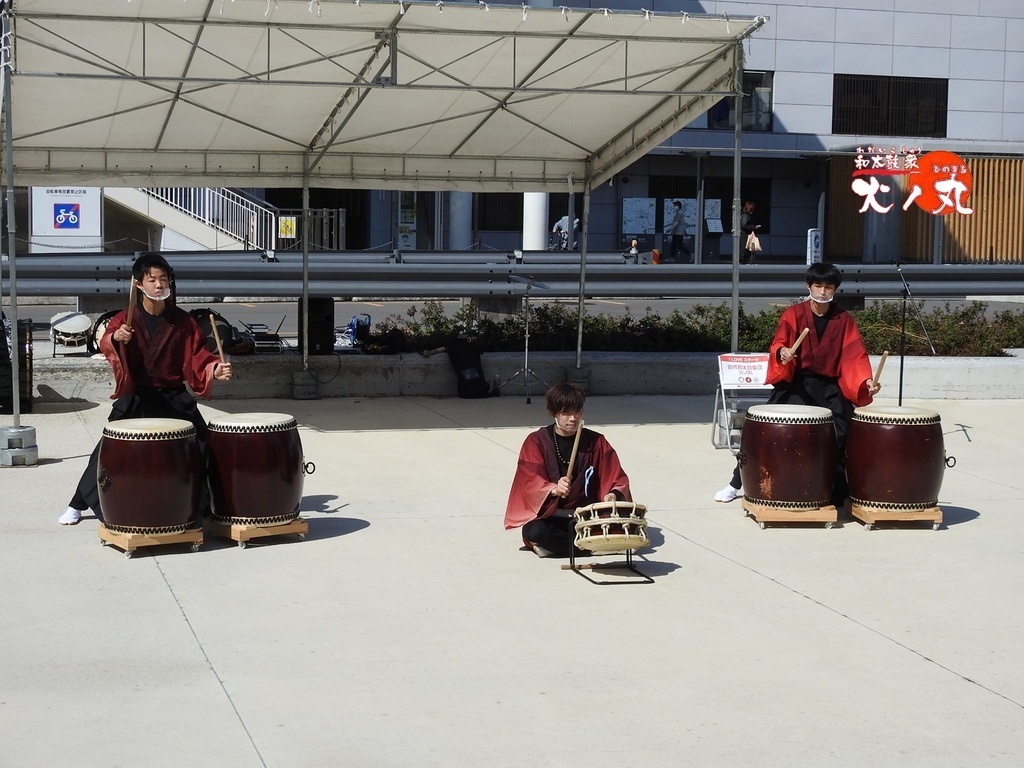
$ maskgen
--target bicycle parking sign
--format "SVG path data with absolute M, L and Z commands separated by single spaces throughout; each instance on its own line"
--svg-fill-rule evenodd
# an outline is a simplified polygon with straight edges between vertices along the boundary
M 79 203 L 55 203 L 53 206 L 53 229 L 79 229 L 81 220 L 81 212 Z

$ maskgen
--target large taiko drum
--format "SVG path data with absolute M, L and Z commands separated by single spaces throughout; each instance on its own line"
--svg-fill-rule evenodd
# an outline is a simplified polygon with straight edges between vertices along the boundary
M 195 523 L 202 479 L 201 454 L 194 425 L 185 420 L 157 418 L 136 418 L 110 422 L 104 427 L 98 454 L 97 479 L 103 523 L 109 530 L 122 533 L 163 534 L 179 533 Z
M 298 517 L 303 485 L 303 453 L 295 419 L 290 415 L 278 413 L 241 413 L 216 417 L 209 421 L 208 448 L 208 469 L 214 520 L 221 523 L 261 526 L 272 526 L 286 523 Z
M 832 412 L 826 408 L 791 404 L 754 405 L 748 409 L 742 430 L 740 451 L 738 458 L 745 500 L 756 504 L 788 510 L 816 509 L 829 505 L 837 468 L 838 452 Z
M 110 310 L 100 315 L 97 319 L 92 329 L 90 339 L 90 353 L 97 353 L 100 349 L 100 343 L 111 321 L 121 310 Z
M 855 408 L 847 440 L 847 471 L 851 503 L 868 509 L 906 511 L 923 511 L 937 506 L 945 465 L 944 443 L 939 414 L 925 409 L 901 406 L 867 406 Z
M 623 501 L 612 501 L 596 503 L 576 509 L 574 514 L 576 535 L 574 543 L 577 548 L 598 552 L 612 552 L 624 550 L 633 550 L 650 544 L 646 531 L 646 509 L 644 505 Z

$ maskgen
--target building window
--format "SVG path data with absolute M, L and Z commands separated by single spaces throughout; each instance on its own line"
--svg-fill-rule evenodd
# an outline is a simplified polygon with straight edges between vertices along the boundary
M 773 72 L 744 71 L 742 79 L 742 130 L 747 131 L 772 132 L 772 94 Z M 708 128 L 735 130 L 734 98 L 725 98 L 718 102 L 708 113 Z
M 932 138 L 946 138 L 948 83 L 947 79 L 836 74 L 834 78 L 832 133 L 875 137 L 898 136 Z
M 521 231 L 523 220 L 523 193 L 482 193 L 476 195 L 478 224 L 478 229 L 486 231 Z

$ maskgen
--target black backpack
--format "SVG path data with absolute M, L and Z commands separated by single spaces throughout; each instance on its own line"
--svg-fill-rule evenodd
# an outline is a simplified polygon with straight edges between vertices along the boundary
M 447 353 L 455 374 L 457 383 L 457 390 L 459 397 L 468 399 L 490 397 L 492 393 L 484 374 L 479 347 L 473 340 L 464 337 L 456 336 L 449 340 L 447 347 Z

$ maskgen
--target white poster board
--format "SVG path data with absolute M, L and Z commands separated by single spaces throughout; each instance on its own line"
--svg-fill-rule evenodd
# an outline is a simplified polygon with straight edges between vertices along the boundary
M 737 389 L 766 387 L 771 386 L 765 384 L 767 378 L 769 357 L 767 353 L 745 354 L 719 354 L 719 371 L 721 386 L 726 389 Z
M 102 250 L 102 189 L 95 187 L 54 186 L 50 187 L 32 187 L 30 199 L 30 253 L 58 250 L 82 250 L 95 251 Z
M 624 236 L 651 234 L 655 233 L 656 198 L 622 198 L 622 225 L 621 230 Z

